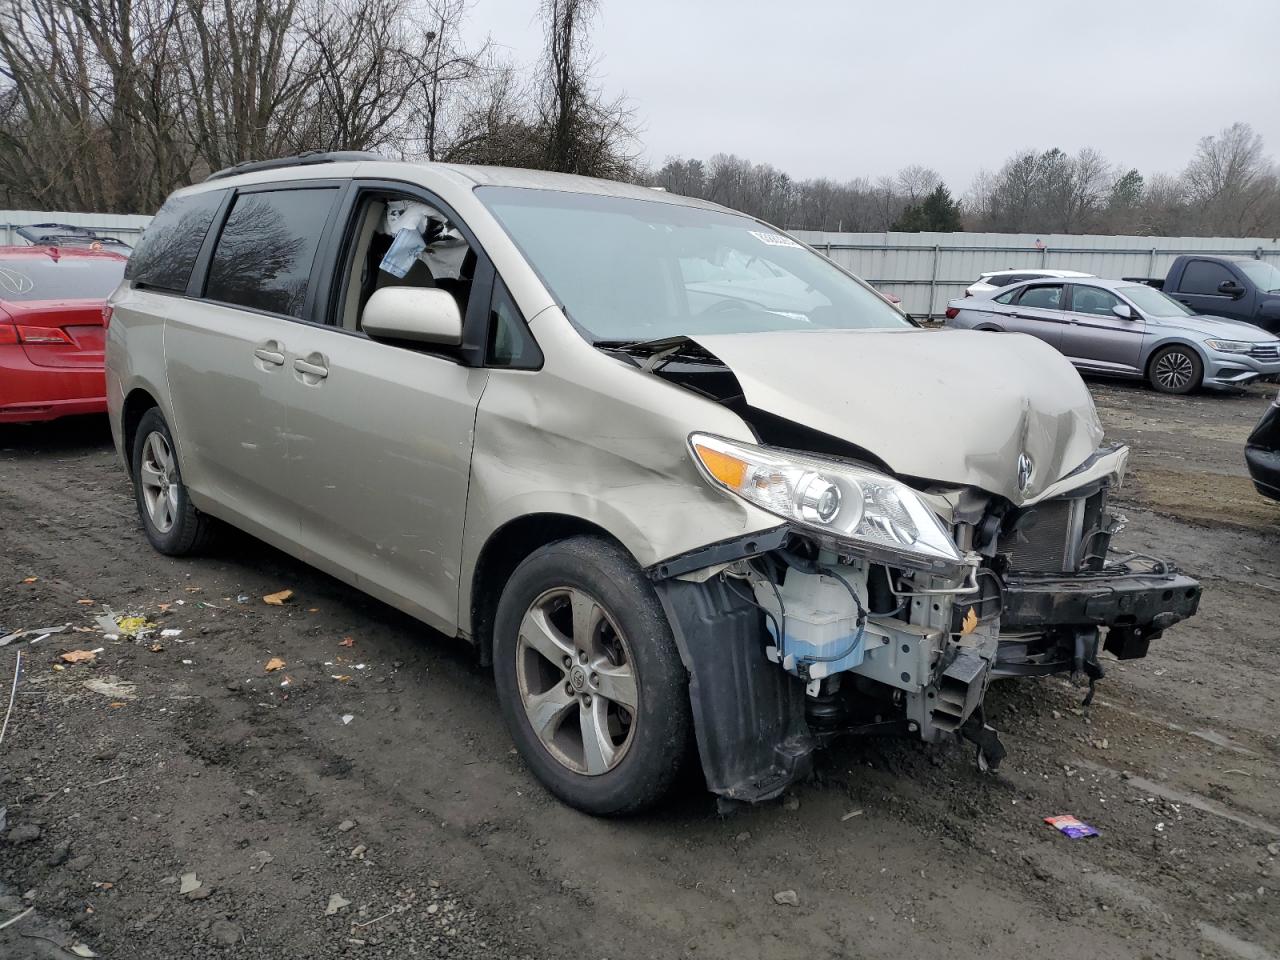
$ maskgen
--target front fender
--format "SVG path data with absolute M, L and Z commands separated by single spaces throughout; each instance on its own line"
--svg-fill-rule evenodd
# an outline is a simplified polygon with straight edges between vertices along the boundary
M 608 532 L 623 545 L 642 568 L 698 548 L 780 525 L 776 516 L 711 488 L 698 472 L 688 452 L 687 436 L 698 430 L 753 443 L 755 435 L 741 418 L 725 407 L 599 352 L 581 339 L 566 323 L 563 330 L 536 328 L 546 361 L 539 372 L 493 369 L 477 412 L 464 531 L 462 570 L 472 569 L 492 534 L 514 520 L 534 514 L 556 514 L 582 519 Z M 471 609 L 471 584 L 465 576 L 460 584 L 460 610 Z

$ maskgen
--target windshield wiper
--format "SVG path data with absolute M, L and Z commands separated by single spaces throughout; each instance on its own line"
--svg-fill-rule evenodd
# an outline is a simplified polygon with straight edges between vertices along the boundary
M 592 345 L 599 349 L 622 354 L 646 372 L 651 372 L 664 364 L 676 359 L 706 362 L 723 365 L 719 358 L 702 347 L 689 337 L 682 334 L 653 339 L 617 340 L 602 339 L 594 341 Z M 641 357 L 645 359 L 643 363 L 637 360 Z
M 592 345 L 598 348 L 608 350 L 615 350 L 646 355 L 662 351 L 670 348 L 694 343 L 687 336 L 680 334 L 660 338 L 623 340 L 599 339 L 595 340 Z

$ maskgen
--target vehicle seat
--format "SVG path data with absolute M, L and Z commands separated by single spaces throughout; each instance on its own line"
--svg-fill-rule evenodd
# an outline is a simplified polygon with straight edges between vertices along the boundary
M 465 318 L 469 296 L 478 259 L 474 249 L 468 248 L 459 267 L 460 276 L 456 278 L 442 277 L 436 279 L 435 284 L 438 288 L 443 289 L 451 293 L 457 302 L 461 314 Z

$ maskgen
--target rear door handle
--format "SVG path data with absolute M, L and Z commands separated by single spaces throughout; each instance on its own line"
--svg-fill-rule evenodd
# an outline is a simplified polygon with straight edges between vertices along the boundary
M 254 349 L 254 355 L 257 359 L 265 363 L 277 366 L 283 366 L 285 358 L 282 345 L 274 341 L 270 341 Z
M 302 358 L 296 358 L 293 365 L 295 370 L 302 374 L 320 379 L 326 378 L 328 374 L 328 367 L 322 363 L 313 362 Z

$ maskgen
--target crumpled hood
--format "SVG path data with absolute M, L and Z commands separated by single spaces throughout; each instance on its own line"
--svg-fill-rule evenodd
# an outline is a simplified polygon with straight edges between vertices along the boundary
M 947 483 L 974 486 L 1022 504 L 1089 459 L 1104 435 L 1088 390 L 1068 360 L 1045 343 L 1026 335 L 957 330 L 818 330 L 700 335 L 689 337 L 724 362 L 737 377 L 749 405 L 860 446 L 882 459 L 895 473 Z M 1032 461 L 1030 484 L 1020 489 L 1018 460 L 1023 453 Z

